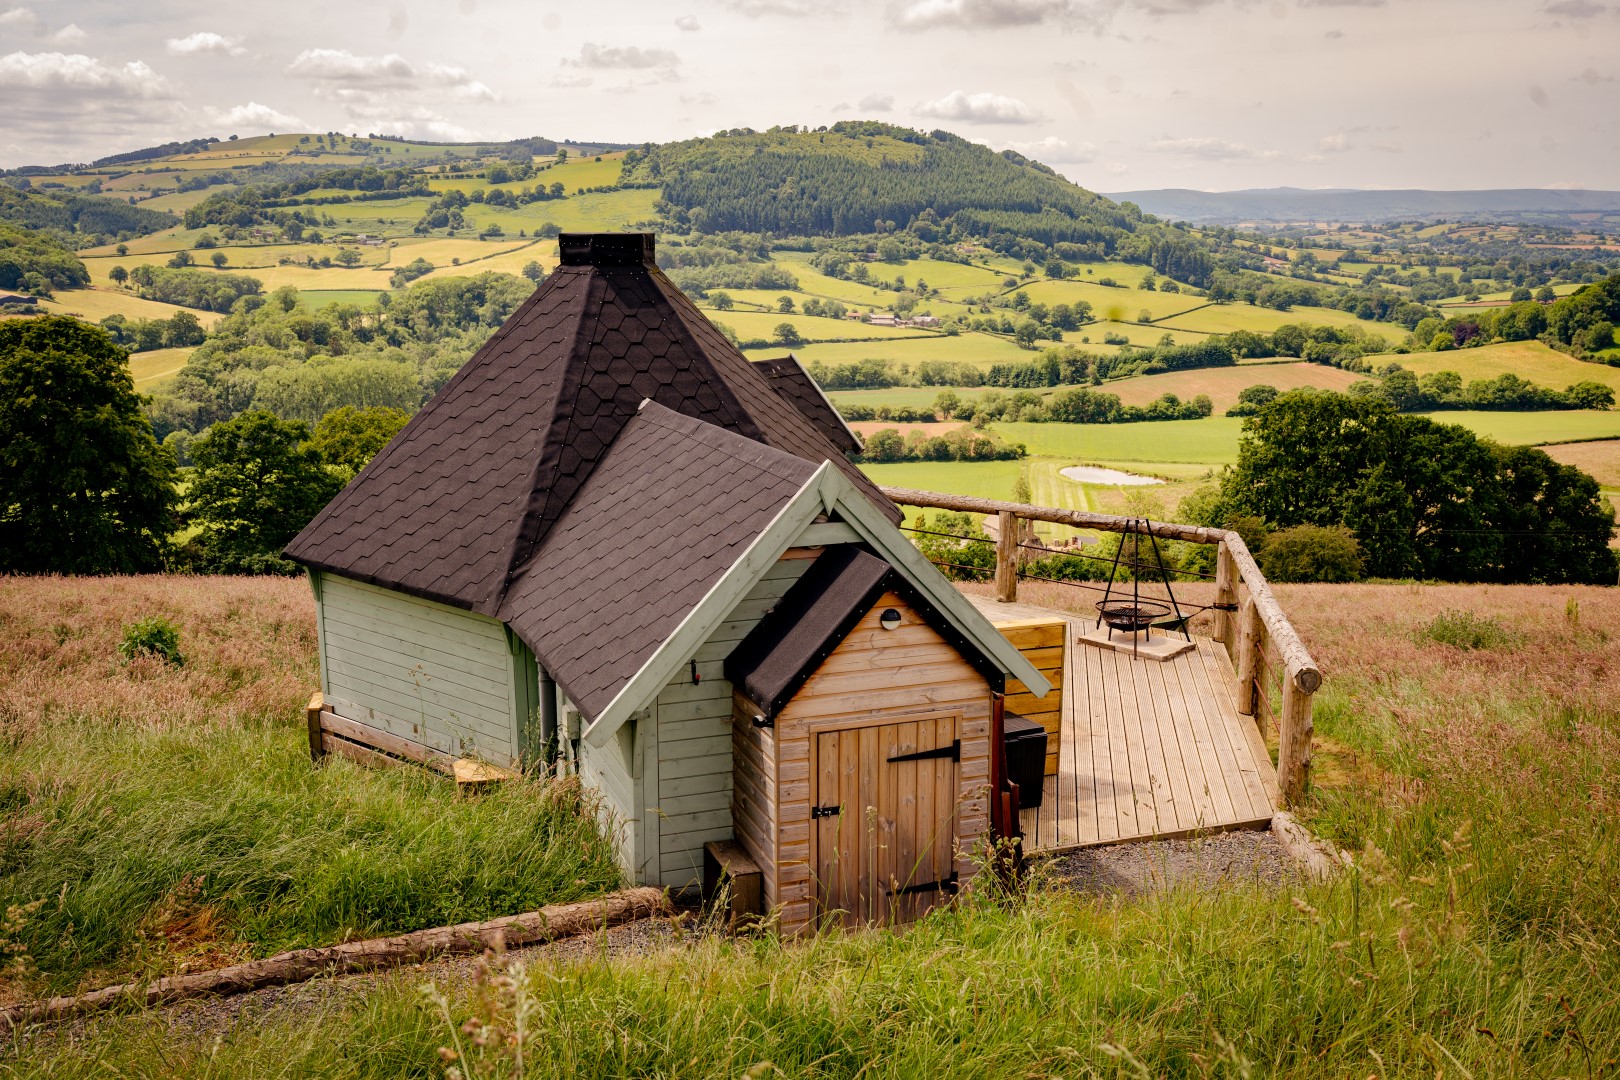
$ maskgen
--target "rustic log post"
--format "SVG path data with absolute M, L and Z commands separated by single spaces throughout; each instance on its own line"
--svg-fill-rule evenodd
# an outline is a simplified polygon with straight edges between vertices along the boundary
M 312 759 L 318 762 L 324 755 L 325 751 L 322 736 L 321 713 L 324 707 L 323 694 L 318 690 L 310 698 L 306 710 L 309 746 Z
M 1218 606 L 1214 614 L 1214 637 L 1225 644 L 1230 657 L 1234 647 L 1235 613 L 1222 609 L 1221 605 L 1231 605 L 1236 603 L 1236 565 L 1227 542 L 1223 541 L 1217 545 L 1215 592 L 1215 602 Z
M 995 575 L 996 599 L 1001 602 L 1014 602 L 1017 598 L 1017 536 L 1019 519 L 1012 512 L 1000 511 L 998 515 L 998 534 L 996 548 L 996 570 Z
M 1299 689 L 1293 679 L 1284 680 L 1282 712 L 1279 724 L 1278 777 L 1280 792 L 1285 806 L 1297 806 L 1303 798 L 1309 782 L 1314 727 L 1312 717 L 1312 695 Z
M 1237 709 L 1239 713 L 1252 716 L 1256 714 L 1255 688 L 1255 675 L 1260 644 L 1261 624 L 1256 604 L 1252 596 L 1245 600 L 1239 613 L 1236 657 Z

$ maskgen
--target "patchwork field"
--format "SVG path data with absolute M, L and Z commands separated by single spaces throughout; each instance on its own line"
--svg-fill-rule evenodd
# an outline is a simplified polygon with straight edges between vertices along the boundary
M 129 364 L 134 383 L 139 392 L 148 393 L 162 383 L 172 379 L 184 366 L 195 348 L 170 348 L 131 353 Z
M 794 347 L 792 351 L 805 365 L 818 361 L 830 364 L 845 364 L 867 359 L 878 359 L 913 365 L 928 360 L 945 360 L 969 362 L 987 368 L 995 363 L 1028 361 L 1034 354 L 1008 339 L 980 333 L 971 333 L 952 336 L 912 330 L 909 337 L 855 342 L 812 344 Z M 751 354 L 757 358 L 782 352 L 779 345 L 766 350 L 756 350 Z
M 1478 379 L 1493 379 L 1505 374 L 1512 374 L 1536 384 L 1561 390 L 1575 383 L 1589 381 L 1602 383 L 1620 392 L 1620 367 L 1584 362 L 1549 347 L 1537 340 L 1500 343 L 1467 349 L 1367 357 L 1368 362 L 1377 365 L 1384 362 L 1393 363 L 1421 375 L 1442 371 L 1454 371 L 1466 382 Z
M 1255 385 L 1271 385 L 1282 391 L 1304 388 L 1313 388 L 1342 391 L 1365 377 L 1336 368 L 1304 362 L 1288 362 L 1233 367 L 1200 369 L 1139 377 L 1106 383 L 1093 389 L 1118 395 L 1124 404 L 1144 405 L 1170 392 L 1185 402 L 1202 393 L 1211 397 L 1217 417 L 1237 403 L 1240 391 Z
M 1186 316 L 1164 320 L 1163 325 L 1173 328 L 1199 331 L 1205 333 L 1228 333 L 1239 330 L 1269 333 L 1284 325 L 1300 323 L 1357 328 L 1395 343 L 1405 338 L 1406 329 L 1391 324 L 1362 320 L 1350 313 L 1328 308 L 1298 307 L 1285 312 L 1251 305 L 1233 303 L 1208 306 Z
M 1559 462 L 1577 467 L 1597 479 L 1600 485 L 1616 495 L 1620 495 L 1620 439 L 1561 444 L 1546 447 L 1546 452 Z
M 129 291 L 94 289 L 60 290 L 53 299 L 41 302 L 40 307 L 50 314 L 77 316 L 91 322 L 97 322 L 111 315 L 120 314 L 128 318 L 167 319 L 179 310 L 190 310 L 205 327 L 211 327 L 224 316 L 217 313 L 193 309 L 185 309 L 140 298 Z
M 1144 422 L 1119 424 L 997 423 L 990 427 L 1010 443 L 1023 443 L 1031 455 L 1064 459 L 1070 463 L 1113 461 L 1141 463 L 1170 462 L 1217 466 L 1235 462 L 1242 419 L 1213 417 L 1197 420 Z

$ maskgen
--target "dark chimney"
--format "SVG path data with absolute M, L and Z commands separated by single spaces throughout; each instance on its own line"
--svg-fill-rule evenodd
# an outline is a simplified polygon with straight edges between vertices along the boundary
M 560 261 L 562 265 L 594 265 L 601 266 L 654 265 L 654 235 L 650 233 L 562 233 L 559 237 Z

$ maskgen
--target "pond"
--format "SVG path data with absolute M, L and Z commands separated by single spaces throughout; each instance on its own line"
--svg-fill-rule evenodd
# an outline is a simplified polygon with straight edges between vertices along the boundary
M 1163 484 L 1167 482 L 1162 479 L 1099 466 L 1080 465 L 1064 468 L 1059 472 L 1062 476 L 1075 482 L 1115 486 L 1139 486 Z

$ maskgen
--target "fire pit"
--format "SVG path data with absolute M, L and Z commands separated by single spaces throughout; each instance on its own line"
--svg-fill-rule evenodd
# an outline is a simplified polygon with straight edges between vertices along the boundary
M 1104 600 L 1096 604 L 1100 621 L 1110 627 L 1110 632 L 1117 630 L 1129 633 L 1136 633 L 1147 630 L 1158 620 L 1166 617 L 1172 612 L 1168 605 L 1137 599 L 1130 600 Z

